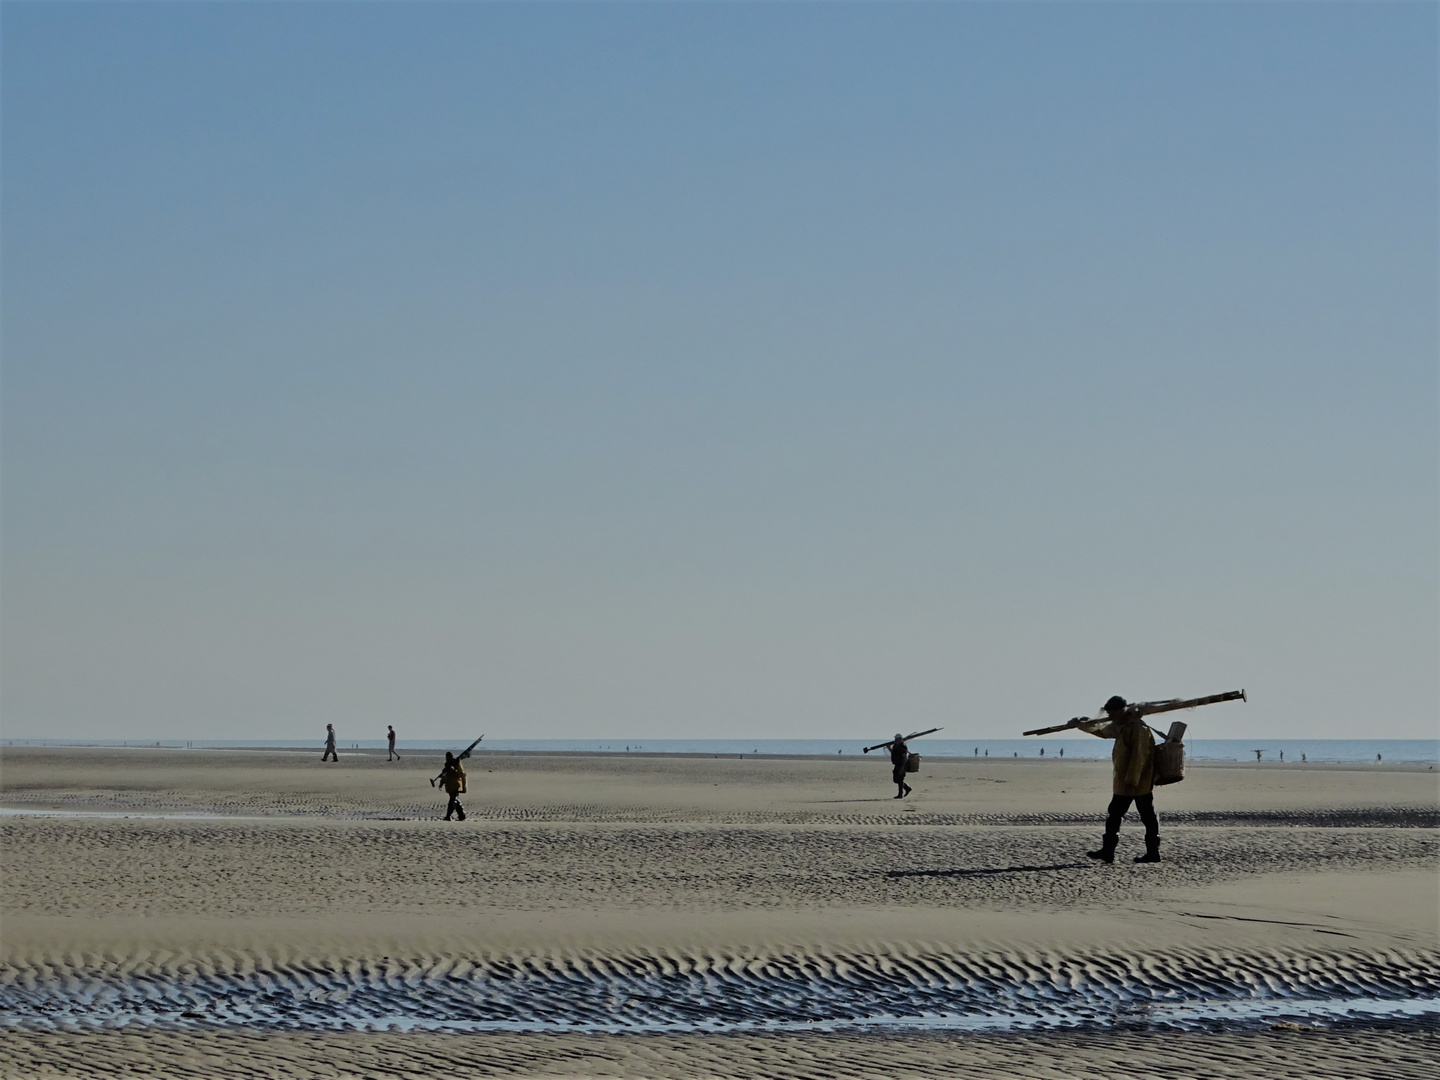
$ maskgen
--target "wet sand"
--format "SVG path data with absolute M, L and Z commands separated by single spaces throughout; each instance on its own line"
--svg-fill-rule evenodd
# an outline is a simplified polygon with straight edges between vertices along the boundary
M 443 1058 L 462 1076 L 773 1076 L 898 1074 L 1001 1076 L 1424 1076 L 1440 1048 L 1440 853 L 1436 772 L 1404 766 L 1198 765 L 1184 783 L 1158 792 L 1165 862 L 1135 867 L 1141 829 L 1128 820 L 1116 866 L 1090 864 L 1110 781 L 1104 761 L 927 761 L 911 800 L 892 801 L 887 761 L 487 755 L 473 759 L 465 824 L 437 822 L 444 798 L 429 786 L 438 758 L 353 752 L 322 767 L 317 754 L 7 749 L 0 756 L 0 805 L 28 813 L 0 818 L 0 1000 L 9 1030 L 0 1045 L 0 1075 L 122 1075 L 149 1062 L 160 1075 L 432 1076 Z M 1374 1020 L 1319 1010 L 1318 1002 L 1431 1002 L 1429 1011 Z M 1193 1003 L 1246 1002 L 1253 993 L 1285 1000 L 1267 1015 L 1185 1018 Z M 927 1030 L 920 1018 L 950 1010 L 974 1022 Z M 120 816 L 31 816 L 47 809 Z

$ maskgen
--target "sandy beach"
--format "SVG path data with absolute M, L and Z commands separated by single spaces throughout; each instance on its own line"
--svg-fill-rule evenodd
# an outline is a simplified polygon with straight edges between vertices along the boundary
M 893 801 L 887 762 L 859 760 L 481 754 L 471 761 L 467 822 L 442 823 L 437 756 L 351 752 L 322 767 L 318 753 L 6 748 L 0 758 L 0 1016 L 0 1075 L 423 1076 L 870 1076 L 1431 1076 L 1440 1046 L 1440 788 L 1428 767 L 1203 763 L 1158 795 L 1164 862 L 1139 867 L 1140 824 L 1128 820 L 1114 867 L 1090 863 L 1110 785 L 1108 762 L 926 760 L 912 799 Z

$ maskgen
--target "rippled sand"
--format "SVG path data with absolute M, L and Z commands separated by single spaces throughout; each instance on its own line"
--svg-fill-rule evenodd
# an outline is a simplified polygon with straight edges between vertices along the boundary
M 844 1076 L 916 1078 L 938 1076 L 1013 1080 L 1114 1080 L 1255 1077 L 1270 1080 L 1350 1080 L 1357 1077 L 1387 1077 L 1393 1080 L 1433 1080 L 1440 1039 L 1434 1032 L 1352 1030 L 1332 1032 L 1287 1028 L 1245 1034 L 1205 1033 L 1068 1032 L 1037 1035 L 748 1035 L 744 1036 L 588 1035 L 441 1036 L 408 1034 L 314 1034 L 219 1032 L 203 1037 L 166 1032 L 7 1033 L 4 1045 L 9 1077 L 65 1078 L 116 1074 L 113 1066 L 144 1061 L 148 1074 L 169 1077 L 402 1077 L 429 1080 L 436 1077 L 624 1078 L 628 1080 L 727 1077 L 779 1080 Z
M 315 754 L 6 749 L 0 759 L 0 804 L 13 809 L 122 816 L 0 817 L 0 1007 L 2 1075 L 109 1075 L 150 1061 L 165 1075 L 434 1076 L 436 1059 L 458 1054 L 459 1075 L 734 1076 L 933 1074 L 1000 1076 L 1420 1076 L 1435 1059 L 1440 991 L 1440 892 L 1436 773 L 1405 767 L 1203 766 L 1157 798 L 1165 839 L 1162 864 L 1094 866 L 1080 854 L 1095 843 L 1108 788 L 1108 762 L 928 762 L 914 799 L 889 800 L 888 762 L 511 756 L 475 759 L 467 823 L 439 823 L 434 758 L 355 754 L 323 767 Z M 1121 855 L 1139 852 L 1138 822 L 1124 830 Z M 1381 1017 L 1344 1014 L 1377 1002 Z

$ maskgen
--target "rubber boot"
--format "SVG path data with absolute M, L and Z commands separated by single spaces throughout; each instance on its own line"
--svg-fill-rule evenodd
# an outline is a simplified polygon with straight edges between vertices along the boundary
M 1101 849 L 1094 851 L 1086 852 L 1087 857 L 1109 864 L 1113 864 L 1115 851 L 1118 841 L 1118 835 L 1106 833 L 1103 838 Z
M 1159 853 L 1159 839 L 1157 835 L 1156 837 L 1145 837 L 1146 850 L 1144 855 L 1138 856 L 1133 860 L 1136 863 L 1157 863 L 1161 861 Z

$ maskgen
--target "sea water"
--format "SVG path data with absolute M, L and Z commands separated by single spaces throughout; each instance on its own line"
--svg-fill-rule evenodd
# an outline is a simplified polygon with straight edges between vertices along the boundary
M 725 757 L 816 757 L 861 756 L 866 742 L 842 739 L 599 739 L 486 739 L 474 752 L 639 754 L 672 754 Z M 1331 763 L 1440 764 L 1440 739 L 1196 739 L 1185 741 L 1187 761 L 1246 762 Z M 926 757 L 973 759 L 1108 759 L 1112 743 L 1091 737 L 1064 737 L 990 740 L 925 737 L 912 741 L 911 750 Z M 4 746 L 74 746 L 191 749 L 277 749 L 319 753 L 324 741 L 323 733 L 312 740 L 75 740 L 5 739 Z M 463 749 L 471 740 L 462 735 L 450 740 L 400 740 L 399 749 L 437 752 Z M 352 749 L 385 750 L 384 739 L 348 739 L 342 730 L 336 740 L 341 752 Z

